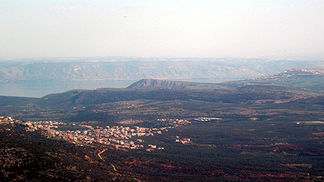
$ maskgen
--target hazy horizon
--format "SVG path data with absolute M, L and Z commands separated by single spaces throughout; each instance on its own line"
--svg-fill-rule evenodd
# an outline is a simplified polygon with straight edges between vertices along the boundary
M 36 62 L 41 61 L 39 62 L 46 61 L 44 62 L 51 61 L 57 62 L 64 61 L 79 62 L 85 61 L 96 62 L 100 60 L 100 61 L 107 62 L 113 62 L 117 60 L 115 59 L 122 59 L 118 61 L 120 61 L 124 59 L 131 59 L 134 61 L 149 61 L 153 59 L 158 59 L 159 61 L 163 60 L 168 61 L 186 60 L 184 59 L 201 61 L 205 60 L 214 61 L 222 61 L 229 60 L 236 61 L 243 60 L 266 61 L 295 61 L 299 62 L 304 61 L 311 61 L 309 62 L 318 61 L 324 61 L 324 58 L 319 58 L 321 57 L 315 58 L 293 57 L 273 57 L 269 56 L 265 57 L 230 57 L 232 56 L 224 57 L 199 57 L 171 56 L 69 56 L 67 57 L 30 57 L 12 58 L 14 57 L 8 58 L 0 58 L 0 62 L 13 61 L 31 61 Z
M 0 47 L 0 60 L 11 59 L 90 57 L 171 57 L 222 58 L 226 57 L 239 58 L 263 58 L 300 60 L 315 59 L 320 60 L 324 59 L 324 26 L 322 22 L 324 18 L 324 1 L 316 0 L 285 0 L 261 1 L 251 0 L 242 2 L 237 0 L 228 1 L 210 0 L 196 1 L 192 0 L 166 1 L 138 1 L 132 0 L 110 1 L 97 0 L 93 1 L 42 1 L 38 0 L 32 1 L 10 1 L 0 0 L 0 34 L 1 38 Z

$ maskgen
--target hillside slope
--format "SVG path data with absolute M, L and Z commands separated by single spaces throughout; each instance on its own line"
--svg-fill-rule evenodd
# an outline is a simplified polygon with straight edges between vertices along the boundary
M 127 177 L 122 177 L 114 176 L 112 167 L 104 164 L 100 160 L 96 158 L 95 152 L 93 148 L 87 147 L 77 146 L 67 142 L 47 138 L 42 132 L 29 132 L 25 130 L 25 126 L 20 121 L 16 121 L 9 123 L 0 119 L 0 160 L 1 164 L 0 169 L 0 181 L 87 181 L 91 180 L 106 181 L 110 181 L 114 178 L 121 180 L 127 180 Z M 92 161 L 87 160 L 89 157 Z
M 108 89 L 82 90 L 74 90 L 57 94 L 51 94 L 43 97 L 37 101 L 39 105 L 53 107 L 61 106 L 64 107 L 69 107 L 77 105 L 88 105 L 122 101 L 143 100 L 157 100 L 161 101 L 174 100 L 195 100 L 212 102 L 236 103 L 270 99 L 274 100 L 287 99 L 300 98 L 314 96 L 318 95 L 318 94 L 300 89 L 280 86 L 268 85 L 246 85 L 238 88 L 216 89 L 183 89 L 179 88 L 175 89 L 156 88 L 152 86 L 148 86 L 152 89 L 135 89 L 131 88 L 121 89 Z

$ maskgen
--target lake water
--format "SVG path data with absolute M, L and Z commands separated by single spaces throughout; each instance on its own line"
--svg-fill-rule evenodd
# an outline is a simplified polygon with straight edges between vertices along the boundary
M 35 97 L 41 97 L 53 93 L 57 93 L 66 91 L 74 89 L 83 89 L 106 88 L 124 88 L 135 82 L 137 80 L 124 80 L 120 81 L 112 80 L 102 80 L 98 81 L 18 81 L 14 82 L 0 83 L 0 96 L 12 96 Z

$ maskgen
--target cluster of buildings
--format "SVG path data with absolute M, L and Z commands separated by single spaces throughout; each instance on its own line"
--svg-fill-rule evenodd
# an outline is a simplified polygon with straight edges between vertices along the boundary
M 5 116 L 0 116 L 0 123 L 9 123 L 7 124 L 11 123 L 15 123 L 13 122 L 18 121 L 19 123 L 19 121 L 12 118 L 13 117 Z
M 178 127 L 184 125 L 190 124 L 191 122 L 185 119 L 157 119 L 158 122 L 163 122 L 168 124 L 170 128 Z
M 34 122 L 28 121 L 23 124 L 26 126 L 26 131 L 31 132 L 33 132 L 37 130 L 44 130 L 48 132 L 48 133 L 52 135 L 56 134 L 55 128 L 57 129 L 59 125 L 67 125 L 67 123 L 54 121 L 36 121 Z
M 182 138 L 178 136 L 176 136 L 176 138 L 175 142 L 183 144 L 190 144 L 192 142 L 190 138 Z
M 190 121 L 183 119 L 158 119 L 159 122 L 163 122 L 167 125 L 164 127 L 156 127 L 150 128 L 135 126 L 107 126 L 103 127 L 90 125 L 89 123 L 68 123 L 56 121 L 30 121 L 24 122 L 8 117 L 0 116 L 0 124 L 2 123 L 13 124 L 18 123 L 24 125 L 27 132 L 33 132 L 38 131 L 42 134 L 50 138 L 67 141 L 77 145 L 89 145 L 100 144 L 107 145 L 113 147 L 117 149 L 142 149 L 148 151 L 160 150 L 164 150 L 164 147 L 158 146 L 154 144 L 149 144 L 143 141 L 147 137 L 158 135 L 168 131 L 168 129 L 178 127 L 184 125 L 190 124 Z M 176 142 L 183 144 L 187 144 L 191 143 L 190 138 L 181 138 L 177 135 L 175 143 Z
M 9 125 L 14 126 L 16 124 L 22 124 L 23 122 L 19 120 L 13 119 L 12 117 L 6 116 L 0 116 L 0 125 L 3 124 L 11 124 Z M 12 130 L 10 128 L 6 128 L 7 132 L 8 131 Z
M 158 150 L 163 150 L 163 147 L 158 147 L 152 144 L 144 145 L 144 140 L 140 137 L 147 137 L 162 134 L 163 131 L 168 131 L 167 127 L 157 128 L 149 128 L 134 126 L 135 127 L 119 126 L 113 126 L 99 127 L 93 128 L 92 126 L 88 125 L 72 123 L 66 123 L 54 121 L 41 121 L 33 122 L 27 121 L 29 122 L 24 123 L 26 127 L 26 131 L 32 132 L 38 130 L 42 130 L 47 137 L 58 139 L 62 139 L 78 145 L 89 145 L 97 143 L 111 146 L 117 149 L 146 149 L 147 151 Z M 71 130 L 60 130 L 60 125 L 76 125 L 83 129 Z

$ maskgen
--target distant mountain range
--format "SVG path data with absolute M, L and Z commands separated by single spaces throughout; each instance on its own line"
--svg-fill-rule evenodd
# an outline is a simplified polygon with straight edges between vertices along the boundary
M 206 59 L 198 58 L 102 58 L 76 59 L 71 59 L 35 60 L 22 60 L 0 61 L 0 82 L 29 81 L 73 81 L 96 80 L 129 80 L 152 79 L 182 80 L 204 82 L 218 82 L 245 79 L 249 79 L 277 73 L 294 68 L 324 68 L 323 62 L 319 61 L 276 61 L 261 59 L 216 59 L 210 58 Z

